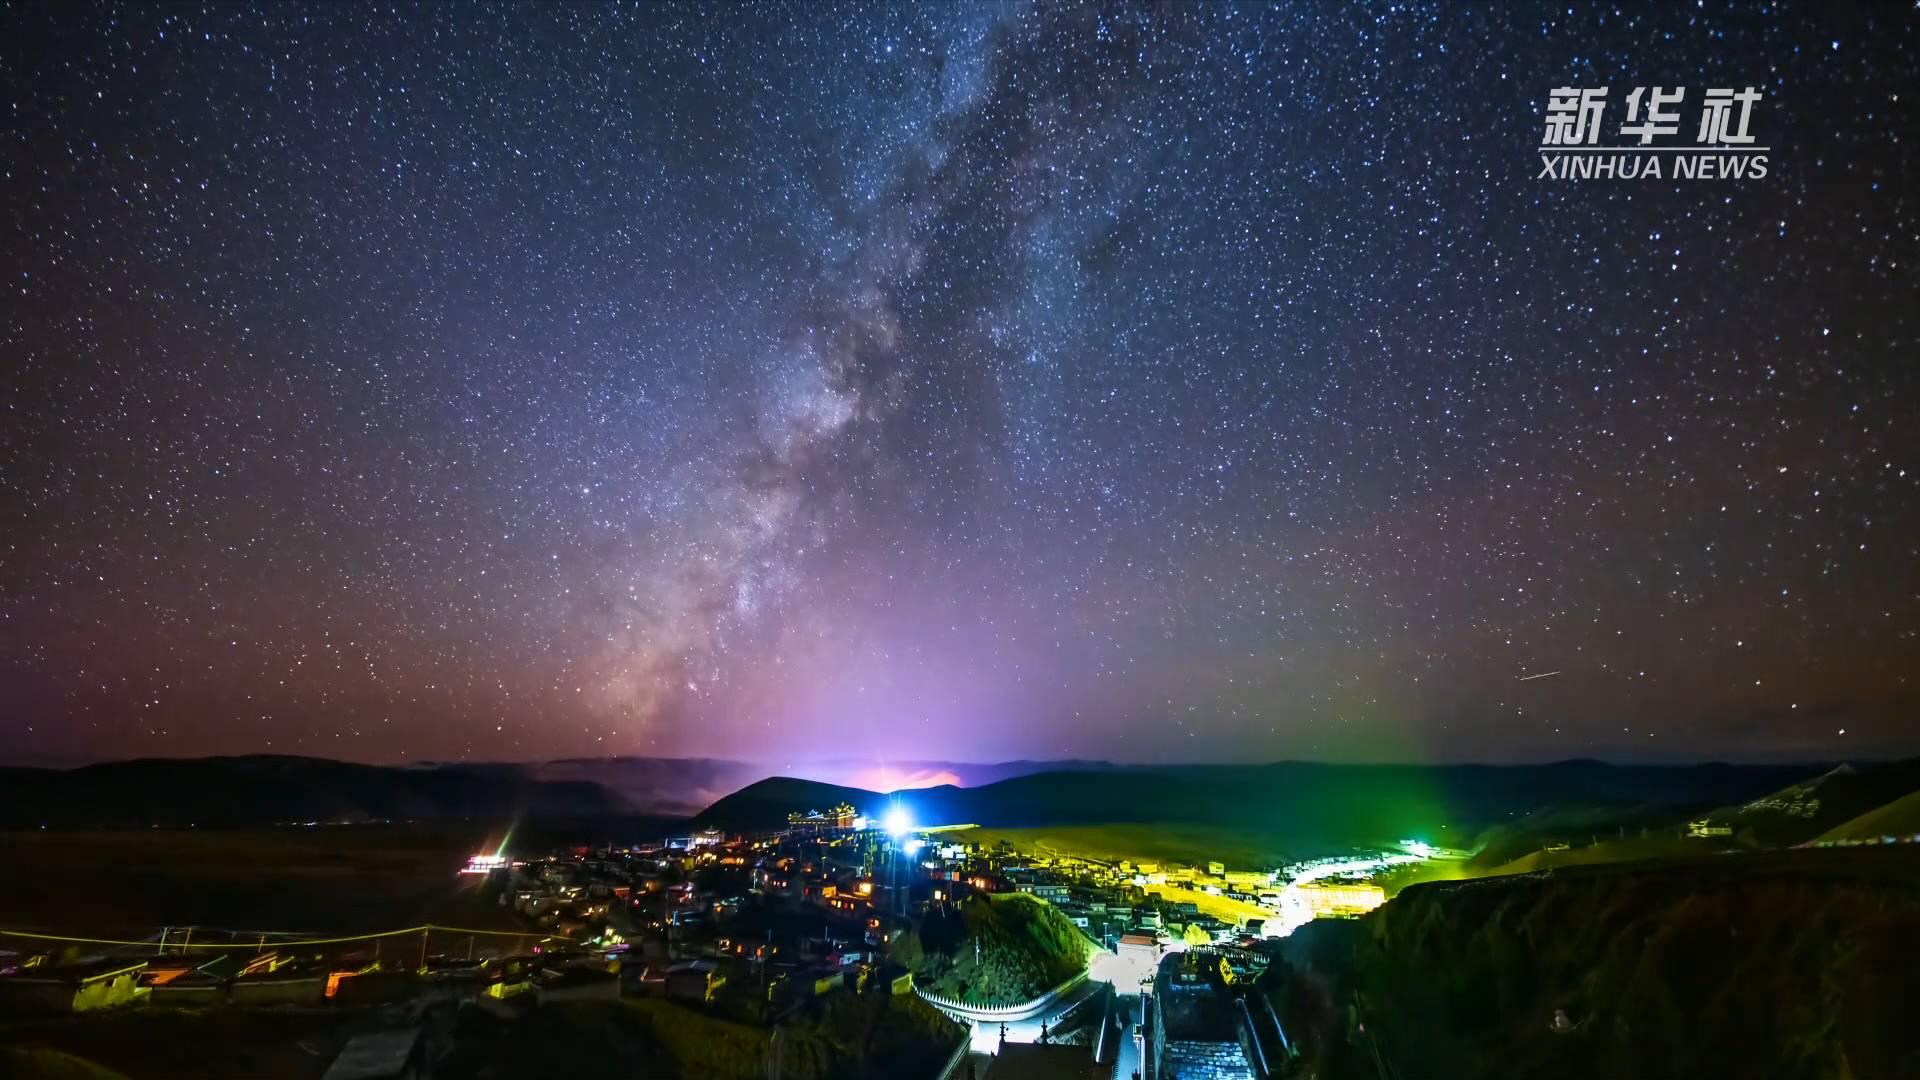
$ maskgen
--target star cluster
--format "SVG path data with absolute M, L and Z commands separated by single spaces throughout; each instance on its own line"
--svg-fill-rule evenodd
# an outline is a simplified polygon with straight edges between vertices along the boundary
M 1619 9 L 1181 5 L 406 6 L 228 4 L 13 7 L 5 165 L 6 416 L 0 428 L 0 743 L 19 759 L 267 751 L 385 760 L 631 753 L 767 757 L 1504 760 L 1570 757 L 1824 757 L 1913 751 L 1920 552 L 1914 89 L 1920 82 L 1915 13 L 1706 6 Z M 1540 179 L 1537 147 L 1552 87 L 1757 86 L 1754 128 L 1773 150 L 1765 180 L 1645 183 Z

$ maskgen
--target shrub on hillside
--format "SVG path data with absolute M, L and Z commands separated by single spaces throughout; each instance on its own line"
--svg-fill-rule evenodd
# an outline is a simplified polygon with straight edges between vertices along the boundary
M 919 983 L 937 994 L 983 1005 L 1004 1005 L 1027 1001 L 1085 971 L 1087 944 L 1078 929 L 1050 904 L 1023 895 L 992 897 L 976 896 L 958 905 L 933 909 L 911 932 L 900 936 L 892 956 L 913 971 Z

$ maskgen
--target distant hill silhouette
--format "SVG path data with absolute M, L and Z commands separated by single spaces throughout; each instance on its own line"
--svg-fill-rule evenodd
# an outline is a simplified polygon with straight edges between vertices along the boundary
M 296 822 L 331 823 L 518 815 L 585 818 L 622 813 L 627 808 L 614 794 L 596 783 L 538 780 L 526 765 L 376 766 L 305 757 L 262 755 L 189 759 L 142 759 L 63 769 L 0 768 L 0 828 L 249 826 Z
M 638 811 L 691 816 L 730 792 L 735 792 L 768 775 L 767 765 L 729 759 L 605 756 L 556 760 L 530 765 L 534 777 L 544 780 L 575 780 L 601 784 Z M 852 759 L 823 759 L 804 766 L 806 779 L 857 787 L 895 786 L 919 788 L 943 781 L 975 786 L 1030 773 L 1064 769 L 1080 771 L 1118 768 L 1105 762 L 1066 761 L 1049 763 L 1022 761 L 991 763 L 964 763 L 933 761 L 893 761 L 882 763 Z
M 1736 840 L 1764 846 L 1783 846 L 1805 842 L 1920 790 L 1920 758 L 1856 766 L 1844 764 L 1712 813 L 1713 821 L 1733 827 Z
M 567 781 L 596 784 L 614 793 L 622 803 L 645 812 L 691 816 L 717 798 L 764 775 L 764 766 L 727 759 L 689 759 L 625 756 L 562 759 L 528 765 L 530 776 L 543 781 Z
M 1735 800 L 1747 800 L 1824 772 L 1824 766 L 1615 766 L 1588 760 L 1532 766 L 1476 766 L 1339 765 L 1297 762 L 1242 766 L 1107 767 L 1094 771 L 1052 771 L 1021 776 L 974 788 L 936 787 L 889 794 L 781 778 L 758 782 L 718 801 L 698 816 L 701 822 L 736 829 L 780 827 L 788 813 L 846 801 L 873 815 L 897 799 L 920 824 L 972 824 L 1000 827 L 1129 822 L 1190 823 L 1285 831 L 1306 844 L 1338 845 L 1387 841 L 1414 836 L 1466 847 L 1480 830 L 1558 805 L 1637 807 L 1637 815 L 1673 820 Z
M 1920 762 L 1897 763 L 1821 780 L 1827 766 L 1616 766 L 1587 760 L 1527 766 L 1336 765 L 1304 762 L 1207 766 L 1119 766 L 1096 762 L 1016 775 L 977 787 L 938 786 L 887 793 L 790 777 L 744 782 L 756 767 L 733 761 L 632 758 L 582 759 L 530 764 L 434 764 L 379 766 L 291 756 L 260 755 L 190 759 L 144 759 L 63 769 L 0 768 L 0 828 L 150 826 L 221 826 L 514 816 L 584 820 L 690 807 L 691 795 L 710 799 L 699 822 L 737 830 L 779 828 L 791 813 L 847 802 L 876 817 L 896 800 L 920 823 L 1013 826 L 1118 823 L 1186 823 L 1281 831 L 1305 846 L 1382 842 L 1413 836 L 1464 847 L 1490 826 L 1512 825 L 1547 808 L 1589 807 L 1582 825 L 1603 829 L 1612 821 L 1678 821 L 1716 806 L 1738 809 L 1767 795 L 1817 780 L 1824 808 L 1818 829 L 1790 830 L 1796 843 L 1920 787 Z M 1033 767 L 1033 762 L 981 767 L 1000 775 Z M 738 782 L 733 794 L 711 797 Z
M 737 830 L 759 830 L 785 827 L 790 813 L 825 810 L 844 802 L 865 813 L 880 814 L 887 797 L 877 792 L 788 777 L 771 777 L 756 782 L 715 802 L 696 816 L 697 824 Z

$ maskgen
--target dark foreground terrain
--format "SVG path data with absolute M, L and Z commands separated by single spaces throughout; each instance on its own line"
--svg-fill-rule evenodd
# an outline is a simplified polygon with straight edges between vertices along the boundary
M 248 828 L 37 829 L 0 832 L 0 866 L 8 867 L 9 887 L 0 890 L 0 929 L 27 929 L 112 937 L 169 926 L 198 926 L 311 933 L 383 930 L 426 922 L 486 928 L 508 921 L 500 906 L 458 871 L 474 853 L 496 851 L 504 841 L 519 850 L 546 851 L 563 845 L 654 842 L 685 822 L 637 815 L 611 815 L 589 819 L 493 816 L 411 822 Z
M 0 891 L 0 929 L 32 929 L 104 937 L 146 934 L 168 925 L 311 932 L 344 932 L 388 929 L 430 921 L 459 925 L 496 925 L 502 917 L 500 907 L 456 873 L 464 862 L 491 835 L 487 827 L 458 824 L 238 830 L 176 829 L 0 833 L 0 863 L 14 870 L 12 886 Z
M 1384 908 L 1355 923 L 1313 923 L 1290 942 L 1291 970 L 1276 967 L 1271 993 L 1309 1050 L 1306 1065 L 1323 1078 L 1379 1076 L 1379 1061 L 1406 1080 L 1451 1078 L 1782 1077 L 1863 1080 L 1920 1076 L 1920 1049 L 1906 1014 L 1920 994 L 1920 848 L 1892 846 L 1786 851 L 1587 867 L 1410 887 Z
M 0 1076 L 16 1080 L 319 1080 L 352 1034 L 393 1028 L 396 1019 L 368 1009 L 224 1009 L 199 1011 L 128 1010 L 102 1015 L 31 1019 L 0 1018 Z M 500 1018 L 470 1009 L 427 1019 L 431 1038 L 455 1045 L 433 1072 L 439 1080 L 501 1080 L 533 1076 L 645 1077 L 649 1080 L 756 1080 L 769 1074 L 771 1047 L 767 1032 L 654 997 L 539 1006 L 516 1018 Z M 958 1044 L 960 1029 L 923 1002 L 880 992 L 840 997 L 817 1013 L 794 1019 L 783 1033 L 778 1074 L 790 1080 L 873 1080 L 930 1074 Z

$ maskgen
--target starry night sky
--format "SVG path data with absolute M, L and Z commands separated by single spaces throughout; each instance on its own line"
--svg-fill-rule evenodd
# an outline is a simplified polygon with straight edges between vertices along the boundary
M 1912 5 L 1834 16 L 1817 5 L 1616 9 L 1002 5 L 737 8 L 10 4 L 7 29 L 5 415 L 0 424 L 0 757 L 19 760 L 272 751 L 379 761 L 642 753 L 750 757 L 1452 760 L 1834 758 L 1920 750 L 1919 208 L 1914 201 L 1920 42 Z M 1773 165 L 1763 181 L 1570 183 L 1537 178 L 1548 90 L 1611 86 L 1608 132 L 1638 84 L 1686 86 L 1689 124 L 1707 86 L 1761 88 L 1752 124 Z

